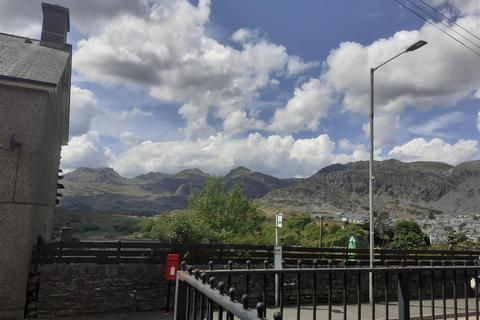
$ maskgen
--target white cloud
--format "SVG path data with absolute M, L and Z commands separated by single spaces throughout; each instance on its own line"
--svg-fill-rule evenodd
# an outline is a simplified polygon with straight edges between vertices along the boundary
M 477 119 L 476 126 L 477 124 L 477 128 L 480 132 L 480 110 L 477 114 Z
M 388 156 L 399 160 L 408 162 L 415 161 L 436 161 L 445 162 L 453 165 L 478 158 L 479 154 L 478 145 L 477 141 L 471 140 L 459 140 L 454 144 L 450 144 L 439 138 L 435 138 L 429 141 L 422 138 L 416 138 L 400 146 L 396 146 L 389 152 Z
M 225 121 L 235 111 L 244 109 L 249 116 L 253 101 L 258 98 L 260 90 L 273 85 L 278 77 L 285 77 L 305 70 L 315 65 L 303 62 L 300 58 L 288 54 L 284 46 L 274 44 L 259 36 L 256 32 L 243 28 L 233 34 L 232 38 L 239 42 L 239 49 L 220 43 L 209 36 L 205 30 L 205 24 L 209 21 L 210 11 L 210 1 L 202 0 L 195 6 L 185 0 L 155 2 L 146 16 L 122 15 L 111 19 L 110 23 L 88 38 L 78 42 L 78 48 L 74 55 L 75 67 L 79 73 L 92 81 L 140 86 L 148 89 L 150 95 L 160 100 L 181 103 L 180 113 L 187 121 L 187 126 L 184 131 L 189 137 L 206 136 L 211 130 L 206 119 L 209 112 L 215 117 Z M 256 119 L 247 119 L 243 122 L 249 130 Z M 234 126 L 235 131 L 242 129 Z
M 455 112 L 447 113 L 433 118 L 425 123 L 424 123 L 410 127 L 409 131 L 417 135 L 433 137 L 444 137 L 447 135 L 441 131 L 451 125 L 462 122 L 465 118 L 464 113 L 457 111 Z
M 108 166 L 108 165 L 114 157 L 110 149 L 102 146 L 99 132 L 92 131 L 82 135 L 74 137 L 70 140 L 68 145 L 62 148 L 61 159 L 61 167 L 67 169 L 74 169 L 78 167 L 92 167 L 92 168 Z
M 131 148 L 125 152 L 118 155 L 112 163 L 113 168 L 124 175 L 131 176 L 150 171 L 173 172 L 186 168 L 192 168 L 196 167 L 210 173 L 223 174 L 232 168 L 238 166 L 243 166 L 280 177 L 308 176 L 325 166 L 335 162 L 346 162 L 366 159 L 368 154 L 363 147 L 357 146 L 351 154 L 334 154 L 335 143 L 326 135 L 321 135 L 315 138 L 295 140 L 291 135 L 284 136 L 274 135 L 263 137 L 257 133 L 252 133 L 245 139 L 233 139 L 220 133 L 205 139 L 159 142 L 147 141 Z
M 228 115 L 225 119 L 224 124 L 224 132 L 227 134 L 233 134 L 252 129 L 261 129 L 265 125 L 263 121 L 255 119 L 254 117 L 249 117 L 246 111 L 242 110 L 237 110 Z
M 71 86 L 71 94 L 70 125 L 70 136 L 76 136 L 81 135 L 88 132 L 91 126 L 92 120 L 98 111 L 97 106 L 97 101 L 94 95 L 90 90 L 84 89 L 75 86 Z
M 343 102 L 346 110 L 367 114 L 369 103 L 369 68 L 377 65 L 403 50 L 411 44 L 421 39 L 428 41 L 428 45 L 414 52 L 407 53 L 376 71 L 375 92 L 376 111 L 383 112 L 400 112 L 407 106 L 412 105 L 418 107 L 430 107 L 434 105 L 452 105 L 463 98 L 471 96 L 478 87 L 480 80 L 480 62 L 478 56 L 459 45 L 429 24 L 425 24 L 419 31 L 402 31 L 395 33 L 391 38 L 378 40 L 368 46 L 363 46 L 357 43 L 350 42 L 342 43 L 338 49 L 333 50 L 327 59 L 327 70 L 324 76 L 332 86 L 344 95 Z M 479 17 L 467 16 L 457 21 L 474 32 L 480 32 Z
M 475 14 L 480 15 L 480 6 L 477 0 L 430 0 L 431 4 L 435 6 L 440 8 L 446 15 L 453 16 L 460 15 Z
M 382 67 L 375 72 L 375 111 L 376 117 L 389 117 L 395 121 L 391 123 L 398 131 L 400 119 L 395 117 L 401 114 L 404 109 L 409 106 L 426 109 L 436 106 L 453 106 L 462 99 L 472 98 L 480 80 L 480 59 L 473 53 L 446 36 L 429 24 L 425 24 L 420 30 L 408 31 L 399 31 L 391 37 L 384 39 L 380 39 L 366 46 L 353 42 L 344 42 L 328 56 L 322 78 L 329 85 L 342 97 L 343 108 L 347 111 L 368 115 L 369 109 L 369 68 L 376 66 L 403 50 L 410 45 L 421 39 L 428 41 L 428 45 L 414 52 L 407 53 Z M 480 33 L 480 15 L 467 15 L 458 19 L 457 22 L 475 33 Z M 384 139 L 386 143 L 393 139 L 398 132 L 390 128 L 387 133 L 391 136 Z
M 386 114 L 376 115 L 374 121 L 374 142 L 375 148 L 379 148 L 385 146 L 395 144 L 396 140 L 396 134 L 401 127 L 400 122 L 400 115 L 390 114 Z M 369 137 L 370 133 L 370 129 L 369 122 L 362 124 L 362 129 L 366 137 Z
M 321 119 L 327 116 L 327 112 L 329 107 L 333 101 L 332 92 L 330 88 L 324 84 L 321 80 L 312 78 L 301 86 L 295 89 L 294 96 L 288 102 L 285 108 L 277 110 L 274 115 L 269 129 L 275 132 L 286 133 L 308 130 L 317 130 Z
M 119 120 L 136 119 L 148 118 L 153 117 L 153 113 L 151 112 L 146 112 L 141 109 L 142 108 L 136 107 L 131 108 L 133 109 L 121 111 L 118 115 Z
M 136 134 L 132 132 L 128 131 L 121 133 L 120 136 L 120 140 L 126 145 L 130 147 L 136 145 L 140 143 L 140 137 Z

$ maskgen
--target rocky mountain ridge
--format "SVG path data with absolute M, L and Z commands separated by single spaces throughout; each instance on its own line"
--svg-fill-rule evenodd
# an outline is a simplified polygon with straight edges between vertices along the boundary
M 418 162 L 406 163 L 395 160 L 375 161 L 374 187 L 375 197 L 375 210 L 401 216 L 440 214 L 467 214 L 480 212 L 480 161 L 472 161 L 453 166 L 438 162 Z M 80 168 L 65 175 L 64 183 L 66 187 L 65 196 L 61 203 L 62 207 L 68 210 L 143 215 L 150 215 L 186 208 L 188 196 L 193 188 L 201 188 L 209 176 L 198 169 L 187 169 L 174 174 L 151 172 L 132 178 L 124 178 L 110 168 L 91 169 L 87 168 Z M 303 179 L 281 179 L 242 167 L 233 169 L 224 176 L 227 187 L 237 184 L 241 186 L 248 197 L 254 199 L 264 208 L 296 212 L 334 212 L 345 211 L 362 213 L 368 211 L 368 162 L 360 161 L 346 164 L 333 164 L 320 170 L 310 177 Z

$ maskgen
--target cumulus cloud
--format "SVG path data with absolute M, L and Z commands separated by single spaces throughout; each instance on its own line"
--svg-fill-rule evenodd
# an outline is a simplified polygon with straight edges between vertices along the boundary
M 78 167 L 90 167 L 94 168 L 108 166 L 114 156 L 110 149 L 102 145 L 99 132 L 93 131 L 74 137 L 70 140 L 68 145 L 62 148 L 61 167 L 67 169 L 74 169 Z
M 477 124 L 477 128 L 480 132 L 480 110 L 477 114 L 477 119 L 476 126 Z
M 91 126 L 92 120 L 98 111 L 97 106 L 97 101 L 94 95 L 91 91 L 87 89 L 83 89 L 76 86 L 71 86 L 71 93 L 70 124 L 70 136 L 76 136 L 81 135 L 88 132 Z
M 395 144 L 395 133 L 401 128 L 399 115 L 386 113 L 386 114 L 375 115 L 374 126 L 374 142 L 375 148 L 380 148 L 384 146 L 391 145 Z M 370 127 L 368 122 L 362 125 L 362 129 L 366 137 L 370 137 Z
M 388 39 L 381 39 L 368 46 L 363 46 L 357 43 L 350 42 L 342 43 L 338 49 L 333 50 L 327 59 L 327 70 L 324 76 L 333 87 L 343 94 L 343 103 L 346 110 L 367 114 L 369 103 L 369 67 L 376 66 L 420 39 L 424 39 L 431 43 L 418 51 L 408 53 L 384 66 L 376 72 L 376 89 L 375 93 L 376 111 L 400 113 L 406 106 L 429 107 L 436 105 L 453 105 L 461 99 L 472 95 L 477 88 L 480 81 L 480 61 L 475 54 L 456 44 L 450 39 L 427 23 L 419 31 L 401 31 L 396 33 Z M 480 28 L 477 24 L 478 18 L 468 16 L 457 21 L 478 34 Z M 429 63 L 424 63 L 427 56 Z
M 120 134 L 120 140 L 126 145 L 130 147 L 136 145 L 140 143 L 140 137 L 136 134 L 132 132 L 128 131 L 127 131 Z
M 457 111 L 455 112 L 447 113 L 433 118 L 425 123 L 424 123 L 410 127 L 409 131 L 417 135 L 433 137 L 444 137 L 447 135 L 441 131 L 451 125 L 462 122 L 465 118 L 464 113 Z
M 148 118 L 153 117 L 153 113 L 144 111 L 140 108 L 138 107 L 134 107 L 129 110 L 126 110 L 122 111 L 118 114 L 118 118 L 121 120 L 136 119 Z
M 320 80 L 312 78 L 301 86 L 295 89 L 294 96 L 288 102 L 285 108 L 279 109 L 275 112 L 272 122 L 269 127 L 270 130 L 281 133 L 287 133 L 308 130 L 317 130 L 321 119 L 327 116 L 327 112 L 329 107 L 333 101 L 332 90 Z
M 257 133 L 250 134 L 246 139 L 234 139 L 220 133 L 205 139 L 158 142 L 147 141 L 133 147 L 116 157 L 112 164 L 113 168 L 124 175 L 132 176 L 149 171 L 173 172 L 186 168 L 200 168 L 210 173 L 223 174 L 232 168 L 238 166 L 245 166 L 249 168 L 282 177 L 303 176 L 308 176 L 325 166 L 335 162 L 346 162 L 366 159 L 368 154 L 363 147 L 357 146 L 351 154 L 344 153 L 334 154 L 335 144 L 326 134 L 313 138 L 296 140 L 290 135 L 283 136 L 275 135 L 264 137 Z
M 423 138 L 416 138 L 402 145 L 394 147 L 389 153 L 388 156 L 402 161 L 436 161 L 445 162 L 454 165 L 466 161 L 473 160 L 479 156 L 478 143 L 474 140 L 460 140 L 453 144 L 450 144 L 439 138 L 435 138 L 429 141 Z
M 444 13 L 444 14 L 448 15 L 452 17 L 460 15 L 476 14 L 480 14 L 480 6 L 477 0 L 430 0 L 431 4 L 435 6 L 440 8 Z
M 209 113 L 222 120 L 226 120 L 236 110 L 245 110 L 249 116 L 249 109 L 261 90 L 275 84 L 278 77 L 284 77 L 302 72 L 316 64 L 305 63 L 298 57 L 289 55 L 285 47 L 272 43 L 251 30 L 243 29 L 236 31 L 231 37 L 240 44 L 238 49 L 221 43 L 209 36 L 205 29 L 205 24 L 209 21 L 210 11 L 210 1 L 201 0 L 196 7 L 186 0 L 154 2 L 146 16 L 122 15 L 112 19 L 110 23 L 89 38 L 79 41 L 74 58 L 76 70 L 88 79 L 105 83 L 114 83 L 136 85 L 147 88 L 151 96 L 160 100 L 183 104 L 178 112 L 187 120 L 186 135 L 190 137 L 204 136 L 211 132 L 207 119 Z M 243 122 L 249 130 L 256 119 L 247 119 Z M 238 131 L 239 126 L 232 126 L 233 130 Z
M 425 24 L 419 30 L 409 31 L 400 31 L 388 38 L 378 40 L 368 45 L 364 45 L 353 42 L 345 42 L 331 52 L 327 59 L 322 79 L 334 89 L 340 95 L 343 108 L 347 111 L 366 115 L 369 111 L 369 68 L 376 66 L 403 50 L 410 45 L 421 39 L 428 41 L 428 45 L 415 52 L 408 53 L 387 64 L 375 72 L 375 112 L 377 117 L 390 117 L 395 128 L 400 129 L 398 116 L 407 107 L 411 106 L 417 108 L 430 108 L 434 106 L 452 106 L 462 99 L 473 97 L 474 93 L 480 82 L 480 59 L 473 53 L 446 36 L 430 24 Z M 458 18 L 457 22 L 475 33 L 480 33 L 479 15 L 467 15 Z M 395 136 L 396 132 L 390 128 L 384 142 L 387 143 Z M 450 1 L 462 6 L 463 1 Z M 474 3 L 471 1 L 465 1 L 464 5 Z

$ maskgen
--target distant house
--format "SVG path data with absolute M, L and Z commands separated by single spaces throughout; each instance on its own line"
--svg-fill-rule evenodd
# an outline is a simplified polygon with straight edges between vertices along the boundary
M 63 7 L 42 3 L 43 25 L 40 40 L 0 33 L 0 236 L 0 319 L 24 319 L 24 313 L 27 281 L 30 265 L 32 246 L 39 238 L 47 241 L 51 238 L 52 216 L 55 209 L 61 146 L 67 144 L 69 135 L 69 125 L 72 47 L 66 41 L 69 24 L 69 10 Z
M 344 212 L 339 215 L 341 221 L 344 222 L 360 224 L 368 223 L 369 221 L 368 217 L 367 216 L 354 213 L 346 213 Z
M 449 233 L 442 228 L 438 228 L 430 231 L 428 234 L 429 239 L 431 244 L 447 244 L 448 242 L 448 235 Z
M 312 213 L 311 216 L 312 219 L 321 219 L 323 218 L 325 220 L 336 220 L 334 219 L 338 216 L 336 214 L 324 213 Z

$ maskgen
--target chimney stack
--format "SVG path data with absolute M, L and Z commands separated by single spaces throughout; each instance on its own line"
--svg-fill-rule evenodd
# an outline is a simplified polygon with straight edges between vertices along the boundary
M 64 50 L 66 42 L 67 34 L 70 30 L 69 15 L 69 9 L 58 5 L 54 5 L 46 3 L 42 3 L 43 19 L 42 31 L 41 36 L 41 45 L 44 46 Z

